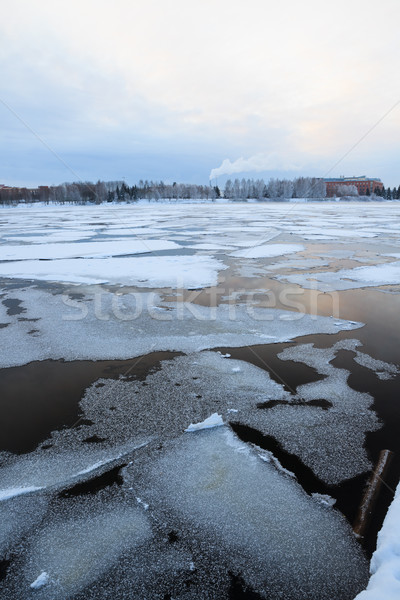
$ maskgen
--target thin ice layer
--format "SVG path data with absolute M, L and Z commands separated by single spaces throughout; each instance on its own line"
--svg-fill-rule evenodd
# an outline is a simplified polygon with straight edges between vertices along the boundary
M 214 566 L 213 547 L 220 546 L 228 568 L 232 572 L 242 574 L 247 584 L 264 597 L 284 598 L 288 600 L 329 600 L 333 598 L 350 599 L 365 583 L 367 576 L 367 563 L 344 518 L 334 510 L 325 508 L 306 495 L 294 480 L 281 474 L 271 465 L 262 461 L 224 427 L 178 438 L 158 457 L 145 464 L 135 463 L 125 476 L 127 484 L 131 483 L 153 510 L 160 512 L 196 552 L 196 546 L 192 541 L 194 531 L 201 540 L 207 540 L 209 549 L 193 556 L 195 564 L 213 574 Z
M 24 489 L 33 494 L 41 489 L 60 489 L 99 474 L 129 460 L 132 454 L 150 439 L 180 434 L 193 423 L 200 423 L 214 413 L 227 416 L 234 397 L 236 405 L 243 410 L 268 397 L 286 398 L 287 394 L 280 385 L 272 381 L 268 373 L 249 364 L 225 359 L 218 354 L 210 352 L 163 362 L 160 370 L 147 376 L 146 386 L 140 381 L 102 380 L 100 388 L 96 382 L 87 390 L 80 404 L 83 423 L 78 427 L 53 432 L 46 444 L 47 448 L 38 447 L 34 452 L 20 456 L 3 453 L 0 477 L 0 498 L 15 496 Z M 88 444 L 83 441 L 94 436 L 103 440 L 100 444 Z
M 285 397 L 286 393 L 280 385 L 271 380 L 268 373 L 251 365 L 237 361 L 228 361 L 216 353 L 203 353 L 163 362 L 160 370 L 147 376 L 146 385 L 139 381 L 130 381 L 106 379 L 93 384 L 86 392 L 80 404 L 82 417 L 80 426 L 53 432 L 46 444 L 47 448 L 38 447 L 34 452 L 20 456 L 3 453 L 0 477 L 0 498 L 15 496 L 23 490 L 33 493 L 42 489 L 59 489 L 88 478 L 129 460 L 131 455 L 147 441 L 154 438 L 179 434 L 192 423 L 201 422 L 215 412 L 226 415 L 234 397 L 242 408 L 268 396 Z M 100 444 L 88 444 L 83 441 L 94 436 L 103 440 Z M 236 367 L 238 372 L 231 371 Z

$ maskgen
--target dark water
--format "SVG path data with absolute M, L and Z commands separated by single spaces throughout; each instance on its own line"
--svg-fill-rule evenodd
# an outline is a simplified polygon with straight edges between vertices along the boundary
M 0 450 L 6 450 L 18 454 L 32 451 L 49 436 L 52 431 L 82 423 L 80 419 L 79 402 L 86 388 L 100 378 L 133 377 L 137 379 L 145 379 L 150 372 L 158 368 L 161 361 L 173 358 L 179 354 L 170 352 L 155 352 L 148 355 L 129 360 L 119 361 L 73 361 L 69 362 L 48 360 L 35 362 L 19 367 L 0 369 Z
M 2 304 L 7 308 L 7 315 L 11 316 L 20 314 L 26 312 L 25 308 L 21 307 L 22 301 L 16 298 L 7 298 L 9 299 L 2 300 Z
M 127 466 L 127 463 L 121 463 L 98 476 L 94 477 L 87 481 L 82 482 L 68 488 L 59 493 L 59 496 L 66 498 L 73 496 L 78 496 L 95 493 L 107 487 L 109 487 L 115 484 L 122 485 L 123 481 L 123 478 L 120 472 L 122 468 Z

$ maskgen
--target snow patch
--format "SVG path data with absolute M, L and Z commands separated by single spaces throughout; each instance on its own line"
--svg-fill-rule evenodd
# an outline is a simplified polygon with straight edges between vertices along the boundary
M 310 494 L 314 500 L 315 500 L 324 506 L 331 507 L 335 506 L 336 500 L 330 496 L 326 494 L 314 493 Z
M 191 423 L 185 430 L 185 432 L 192 432 L 200 430 L 223 426 L 224 424 L 222 416 L 217 413 L 213 413 L 210 417 L 207 418 L 203 421 L 195 424 Z
M 49 580 L 49 576 L 47 572 L 43 571 L 30 586 L 33 589 L 39 589 L 48 584 Z
M 131 258 L 112 257 L 108 258 L 93 258 L 49 260 L 35 260 L 13 261 L 0 263 L 0 276 L 11 278 L 76 283 L 99 284 L 106 283 L 151 288 L 201 288 L 216 285 L 218 272 L 227 268 L 222 262 L 207 256 L 197 255 L 193 256 L 166 256 Z
M 394 499 L 391 504 L 377 539 L 377 547 L 371 559 L 370 568 L 371 577 L 366 590 L 357 595 L 355 600 L 398 600 L 400 597 L 400 483 L 396 491 Z

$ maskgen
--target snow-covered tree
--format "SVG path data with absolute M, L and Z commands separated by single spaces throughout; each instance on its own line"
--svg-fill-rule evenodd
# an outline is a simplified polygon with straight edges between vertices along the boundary
M 336 191 L 336 195 L 341 197 L 350 196 L 358 196 L 358 190 L 356 186 L 354 185 L 350 185 L 342 184 L 337 186 Z

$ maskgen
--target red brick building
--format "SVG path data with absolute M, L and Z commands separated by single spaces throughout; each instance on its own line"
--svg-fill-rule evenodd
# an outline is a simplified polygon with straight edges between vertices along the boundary
M 378 189 L 383 189 L 383 184 L 379 178 L 368 178 L 364 175 L 359 177 L 345 177 L 324 179 L 326 186 L 326 197 L 332 197 L 337 195 L 338 186 L 354 186 L 357 188 L 359 195 L 367 195 L 367 190 L 371 194 Z

